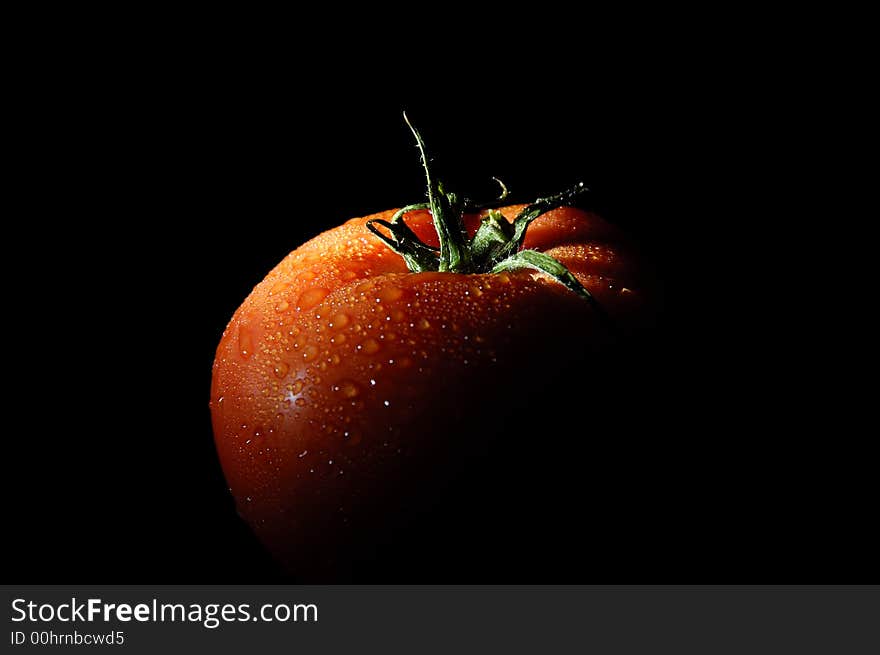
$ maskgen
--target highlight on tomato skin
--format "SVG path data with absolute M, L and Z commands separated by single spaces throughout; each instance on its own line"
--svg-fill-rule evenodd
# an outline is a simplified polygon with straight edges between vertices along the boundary
M 428 184 L 428 202 L 348 221 L 296 248 L 259 283 L 235 313 L 220 340 L 212 373 L 211 410 L 217 452 L 240 514 L 286 570 L 302 581 L 350 580 L 367 570 L 374 581 L 401 580 L 402 570 L 417 561 L 422 573 L 436 569 L 442 559 L 452 572 L 462 573 L 468 550 L 497 547 L 495 553 L 529 549 L 546 557 L 563 543 L 543 536 L 560 531 L 565 516 L 581 512 L 590 484 L 568 487 L 535 469 L 556 456 L 548 445 L 558 441 L 569 461 L 593 465 L 611 431 L 602 428 L 602 411 L 583 411 L 593 402 L 607 409 L 630 382 L 619 354 L 630 347 L 654 311 L 653 288 L 626 236 L 598 215 L 565 205 L 586 189 L 581 184 L 529 205 L 477 206 L 447 191 L 430 174 L 421 137 L 413 130 L 422 153 Z M 587 430 L 589 440 L 559 441 L 560 434 Z M 526 535 L 519 525 L 526 515 L 532 527 Z

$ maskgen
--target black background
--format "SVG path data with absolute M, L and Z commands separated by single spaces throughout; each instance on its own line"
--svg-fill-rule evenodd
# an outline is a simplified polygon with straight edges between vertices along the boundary
M 20 582 L 268 582 L 283 578 L 237 516 L 213 450 L 207 401 L 214 350 L 228 318 L 248 292 L 284 255 L 306 239 L 347 219 L 422 199 L 423 187 L 417 155 L 400 114 L 405 109 L 421 129 L 449 185 L 479 196 L 495 192 L 490 176 L 503 178 L 519 202 L 583 179 L 594 191 L 581 203 L 626 228 L 656 261 L 667 291 L 652 406 L 664 411 L 643 417 L 640 435 L 608 435 L 661 456 L 648 486 L 636 474 L 621 480 L 614 494 L 644 495 L 651 521 L 628 531 L 630 547 L 616 555 L 599 544 L 568 569 L 524 565 L 492 580 L 436 578 L 428 567 L 399 582 L 859 582 L 872 542 L 866 537 L 868 480 L 860 468 L 845 477 L 839 469 L 847 455 L 830 433 L 821 447 L 774 384 L 781 347 L 772 328 L 755 334 L 735 299 L 757 281 L 725 264 L 755 238 L 740 236 L 749 227 L 728 219 L 733 187 L 760 164 L 761 155 L 736 147 L 742 128 L 735 101 L 678 62 L 644 56 L 630 62 L 624 47 L 599 57 L 535 62 L 515 74 L 503 66 L 475 63 L 468 78 L 433 71 L 400 88 L 389 82 L 399 72 L 387 66 L 342 72 L 296 60 L 283 67 L 252 56 L 245 65 L 195 55 L 174 63 L 135 58 L 123 65 L 53 63 L 23 134 L 31 145 L 21 167 L 30 201 L 20 220 L 33 230 L 34 262 L 19 272 L 26 311 L 9 317 L 15 336 L 6 346 L 29 361 L 21 382 L 30 408 L 25 425 L 9 436 L 6 576 Z M 595 498 L 585 512 L 598 505 L 613 512 L 614 499 Z M 609 536 L 591 526 L 599 543 Z

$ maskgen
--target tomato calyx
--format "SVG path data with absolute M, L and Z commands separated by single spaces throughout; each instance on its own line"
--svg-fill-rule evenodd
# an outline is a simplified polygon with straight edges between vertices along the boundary
M 595 298 L 561 262 L 540 251 L 522 249 L 528 227 L 536 218 L 553 209 L 569 204 L 589 189 L 581 182 L 553 196 L 538 199 L 525 207 L 511 223 L 497 210 L 489 209 L 472 239 L 468 237 L 464 221 L 464 212 L 488 208 L 504 200 L 509 193 L 503 182 L 494 177 L 501 187 L 501 196 L 493 202 L 477 205 L 444 188 L 443 184 L 432 176 L 423 139 L 404 114 L 404 119 L 415 137 L 419 149 L 427 183 L 428 202 L 408 205 L 397 211 L 390 220 L 374 219 L 367 222 L 366 227 L 392 250 L 403 257 L 411 272 L 439 271 L 464 274 L 497 273 L 527 268 L 543 272 L 598 309 Z M 418 210 L 429 210 L 438 236 L 440 248 L 429 246 L 420 240 L 404 221 L 406 214 Z

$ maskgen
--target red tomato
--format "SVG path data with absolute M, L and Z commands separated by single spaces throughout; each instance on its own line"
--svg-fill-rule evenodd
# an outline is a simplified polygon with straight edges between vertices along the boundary
M 351 220 L 295 249 L 257 285 L 232 318 L 221 339 L 214 364 L 211 405 L 216 444 L 225 474 L 241 515 L 280 561 L 301 577 L 327 580 L 351 566 L 354 544 L 375 543 L 384 530 L 400 530 L 427 505 L 439 502 L 465 466 L 460 453 L 486 451 L 498 437 L 492 418 L 504 414 L 514 419 L 528 401 L 511 399 L 510 391 L 556 383 L 553 376 L 573 351 L 600 352 L 642 320 L 645 291 L 636 262 L 620 232 L 596 214 L 561 206 L 540 215 L 508 254 L 526 250 L 544 253 L 563 265 L 577 280 L 567 286 L 534 268 L 487 271 L 488 264 L 469 264 L 475 272 L 410 271 L 406 261 L 368 229 L 368 224 L 392 241 L 393 211 Z M 435 204 L 432 211 L 417 208 L 401 217 L 423 245 L 418 256 L 439 261 L 455 247 L 433 250 L 440 245 L 432 216 L 444 211 Z M 490 216 L 505 234 L 513 233 L 514 219 L 526 206 L 509 206 Z M 468 237 L 473 237 L 490 212 L 458 214 Z M 534 408 L 539 413 L 555 412 L 553 407 Z M 588 294 L 571 290 L 581 284 Z M 434 188 L 434 202 L 443 189 Z

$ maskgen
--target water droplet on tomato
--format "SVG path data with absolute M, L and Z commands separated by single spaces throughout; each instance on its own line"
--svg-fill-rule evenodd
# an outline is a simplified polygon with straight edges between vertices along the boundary
M 329 290 L 319 287 L 315 287 L 307 290 L 301 295 L 298 301 L 298 308 L 302 310 L 310 309 L 319 303 L 329 294 Z
M 245 326 L 241 326 L 239 330 L 239 350 L 241 357 L 246 359 L 250 357 L 253 352 L 253 339 L 251 333 Z
M 342 328 L 349 324 L 350 319 L 348 315 L 344 313 L 337 313 L 331 320 L 329 327 L 336 329 Z
M 431 324 L 426 318 L 422 318 L 416 323 L 416 327 L 420 330 L 427 330 L 431 328 Z
M 344 280 L 348 281 L 353 279 L 358 276 L 357 275 L 354 271 L 350 270 L 346 270 L 342 272 L 341 277 Z
M 389 286 L 384 288 L 379 291 L 378 295 L 380 299 L 387 302 L 391 302 L 395 301 L 399 299 L 403 296 L 403 290 L 397 287 L 393 286 Z
M 344 333 L 341 333 L 330 338 L 330 342 L 333 344 L 340 344 L 344 343 L 348 339 Z
M 318 349 L 315 345 L 311 344 L 307 344 L 303 350 L 303 359 L 306 361 L 310 361 L 314 360 L 318 353 Z
M 274 374 L 277 378 L 282 379 L 286 376 L 289 370 L 288 364 L 284 362 L 278 362 L 274 368 Z
M 349 380 L 347 380 L 340 383 L 339 388 L 340 391 L 345 398 L 353 398 L 359 395 L 360 391 L 360 387 L 354 382 Z
M 290 307 L 289 303 L 285 300 L 280 301 L 275 307 L 275 311 L 279 313 L 281 313 L 285 311 Z
M 358 346 L 358 349 L 367 354 L 372 354 L 377 352 L 380 348 L 380 344 L 374 339 L 368 339 Z
M 306 403 L 305 399 L 301 397 L 298 397 L 295 402 L 296 406 L 301 407 L 305 407 Z
M 270 290 L 270 295 L 278 293 L 286 289 L 291 285 L 287 282 L 277 282 Z

